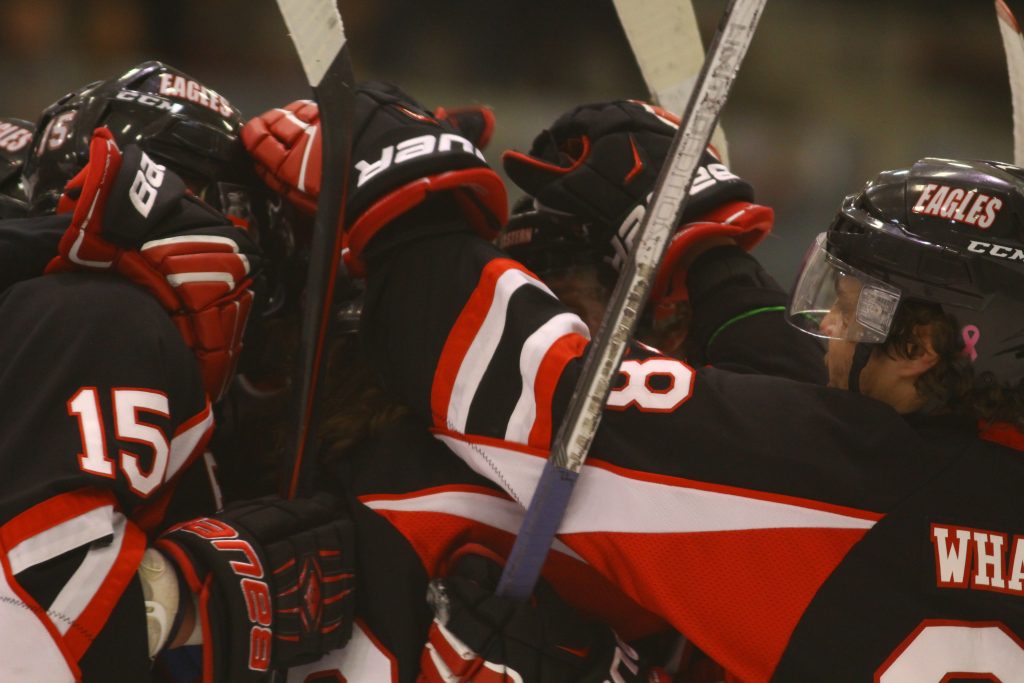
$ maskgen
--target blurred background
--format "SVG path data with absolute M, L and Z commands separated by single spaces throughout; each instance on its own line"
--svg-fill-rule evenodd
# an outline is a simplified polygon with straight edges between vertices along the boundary
M 760 201 L 777 209 L 775 233 L 757 249 L 781 284 L 788 287 L 811 236 L 825 228 L 841 199 L 881 169 L 908 166 L 923 155 L 1012 160 L 1012 122 L 1007 70 L 991 0 L 859 0 L 855 2 L 773 0 L 768 6 L 722 119 L 733 170 L 754 183 Z M 565 109 L 582 102 L 647 95 L 610 0 L 555 0 L 404 2 L 393 0 L 339 0 L 358 78 L 392 79 L 428 106 L 484 103 L 494 108 L 499 125 L 487 155 L 495 163 L 504 148 L 527 149 L 533 136 Z M 165 60 L 218 91 L 249 116 L 310 94 L 273 0 L 0 0 L 0 81 L 4 114 L 34 120 L 42 109 L 65 92 L 94 80 L 111 77 L 148 58 Z M 717 25 L 725 0 L 694 0 L 705 44 Z M 1024 17 L 1024 0 L 1008 0 L 1018 17 Z

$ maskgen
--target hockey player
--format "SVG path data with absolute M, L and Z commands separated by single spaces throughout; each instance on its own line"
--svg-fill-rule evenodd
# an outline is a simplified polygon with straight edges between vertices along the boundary
M 459 570 L 463 589 L 480 596 L 477 581 L 493 581 L 491 557 L 507 553 L 513 539 L 514 520 L 521 511 L 500 489 L 468 468 L 390 400 L 358 363 L 354 343 L 342 343 L 336 350 L 332 371 L 337 387 L 325 386 L 325 437 L 330 447 L 318 478 L 332 490 L 347 493 L 356 523 L 360 586 L 356 599 L 359 619 L 349 646 L 293 673 L 298 681 L 307 676 L 343 675 L 348 681 L 387 678 L 400 681 L 435 680 L 437 660 L 423 647 L 434 615 L 425 599 L 429 579 Z M 541 588 L 539 610 L 504 607 L 509 629 L 519 646 L 514 668 L 529 681 L 583 680 L 586 675 L 641 680 L 648 671 L 631 659 L 629 648 L 617 643 L 603 622 L 613 624 L 629 638 L 661 631 L 665 625 L 570 555 L 560 554 L 548 573 L 561 595 L 586 606 L 584 619 L 563 605 L 545 629 L 540 622 L 562 599 Z M 312 208 L 319 186 L 318 152 L 301 146 L 319 137 L 308 130 L 318 125 L 315 104 L 299 102 L 258 117 L 246 125 L 243 136 L 258 158 L 278 169 L 279 178 L 302 170 L 305 188 L 268 178 L 300 205 Z M 453 147 L 453 154 L 428 160 L 430 177 L 467 193 L 464 209 L 471 218 L 481 218 L 474 206 L 478 202 L 492 217 L 476 223 L 484 227 L 500 225 L 504 208 L 504 190 L 498 178 L 483 163 L 475 146 L 487 140 L 465 124 L 465 112 L 459 112 L 458 129 L 439 124 Z M 382 139 L 401 131 L 407 113 L 392 121 L 394 104 L 432 118 L 398 91 L 380 91 L 381 85 L 361 90 L 356 104 L 362 110 L 377 110 L 369 126 Z M 386 171 L 361 202 L 402 189 L 394 174 Z M 607 597 L 601 605 L 592 605 L 585 596 L 599 592 Z M 498 633 L 483 632 L 497 649 L 503 642 Z M 414 202 L 420 198 L 414 190 L 403 197 Z
M 774 218 L 771 208 L 754 203 L 753 187 L 721 163 L 710 146 L 698 167 L 690 201 L 662 263 L 637 335 L 641 341 L 696 365 L 711 364 L 733 370 L 769 374 L 820 383 L 826 382 L 819 345 L 785 325 L 786 294 L 748 252 L 770 232 Z M 591 127 L 590 135 L 604 136 L 603 147 L 592 152 L 587 176 L 560 178 L 562 171 L 513 150 L 503 157 L 507 174 L 528 194 L 497 240 L 497 245 L 533 272 L 595 332 L 642 213 L 643 203 L 653 188 L 678 126 L 677 116 L 640 101 L 613 101 L 582 105 L 569 112 L 536 138 L 535 147 L 549 148 L 565 128 Z M 554 158 L 562 154 L 549 149 L 545 154 Z M 700 271 L 690 278 L 694 266 Z
M 1015 499 L 1024 482 L 1019 425 L 1021 285 L 1019 208 L 1024 200 L 1024 171 L 1000 163 L 924 160 L 906 171 L 885 173 L 848 200 L 804 268 L 793 298 L 793 319 L 831 339 L 827 358 L 832 387 L 687 365 L 638 346 L 630 348 L 558 539 L 646 608 L 670 622 L 743 680 L 935 680 L 957 675 L 1015 680 L 1024 669 L 1022 583 L 1024 579 L 1024 531 Z M 539 281 L 476 235 L 450 194 L 440 192 L 376 225 L 366 207 L 350 216 L 352 257 L 369 272 L 364 332 L 386 382 L 470 468 L 491 479 L 516 501 L 527 504 L 586 351 L 586 329 Z M 590 121 L 551 130 L 551 145 L 536 145 L 529 155 L 551 184 L 587 181 L 605 137 Z M 361 192 L 360 173 L 404 147 L 436 137 L 420 118 L 407 118 L 408 136 L 393 132 L 385 141 L 365 133 L 366 110 L 357 113 L 352 197 Z M 439 611 L 436 642 L 459 643 Z M 417 157 L 422 170 L 437 147 Z M 545 206 L 571 212 L 548 198 Z
M 147 62 L 116 78 L 91 84 L 63 98 L 43 113 L 25 171 L 32 210 L 60 215 L 16 220 L 23 228 L 34 223 L 51 242 L 47 275 L 18 280 L 0 292 L 0 390 L 8 399 L 0 416 L 0 458 L 5 473 L 0 488 L 0 678 L 15 681 L 146 681 L 175 665 L 173 645 L 201 645 L 197 672 L 203 681 L 266 681 L 269 669 L 309 660 L 344 641 L 350 624 L 349 526 L 330 499 L 302 501 L 257 500 L 219 511 L 210 463 L 202 454 L 213 429 L 211 402 L 220 398 L 231 377 L 253 297 L 252 280 L 260 265 L 258 214 L 251 210 L 255 187 L 239 135 L 241 116 L 219 95 L 187 75 L 157 62 Z M 42 247 L 28 248 L 39 276 Z
M 511 522 L 495 525 L 495 520 L 518 513 L 496 491 L 407 418 L 377 389 L 368 388 L 350 354 L 335 372 L 344 376 L 343 387 L 327 409 L 328 437 L 335 452 L 350 448 L 324 467 L 353 497 L 364 589 L 358 602 L 363 621 L 359 627 L 373 633 L 372 647 L 383 663 L 390 657 L 400 680 L 408 680 L 431 614 L 421 599 L 428 577 L 444 574 L 461 539 L 472 538 L 493 550 L 508 552 Z M 747 371 L 791 371 L 800 378 L 824 380 L 818 345 L 786 325 L 782 313 L 785 295 L 741 249 L 725 247 L 706 266 L 699 262 L 701 293 L 713 293 L 717 306 L 701 306 L 701 334 L 717 340 L 716 359 Z M 571 265 L 573 277 L 600 274 L 599 288 L 614 277 L 611 266 L 616 227 L 590 212 L 578 211 L 582 218 L 535 209 L 530 206 L 517 212 L 498 240 L 542 270 L 552 287 L 556 278 L 567 282 L 565 265 Z M 312 137 L 307 129 L 319 124 L 313 103 L 296 103 L 250 121 L 243 135 L 258 159 L 277 172 L 269 181 L 303 206 L 311 207 L 319 186 L 319 163 L 315 150 L 307 152 L 303 144 Z M 698 212 L 702 246 L 727 244 L 746 229 L 750 231 L 749 247 L 771 226 L 771 209 L 751 204 L 752 188 L 709 155 L 701 169 L 707 179 L 714 173 L 721 182 L 704 182 Z M 582 580 L 590 572 L 563 556 L 551 566 L 557 590 L 588 613 L 613 624 L 632 637 L 654 633 L 662 624 L 593 578 Z M 615 167 L 619 160 L 606 154 L 603 175 L 609 178 L 629 177 L 634 184 L 617 192 L 644 195 L 651 190 L 676 125 L 661 112 L 640 103 L 612 103 L 587 109 L 620 112 L 611 119 L 621 126 L 627 114 L 647 128 L 635 140 L 647 166 L 629 176 Z M 466 164 L 456 155 L 432 162 L 433 176 Z M 687 244 L 678 242 L 673 250 L 675 261 L 694 261 L 692 236 Z M 373 122 L 378 137 L 394 135 L 385 112 Z M 359 677 L 360 673 L 351 658 L 336 662 L 342 675 Z M 750 349 L 749 335 L 759 333 L 769 341 L 763 348 Z M 435 488 L 466 487 L 459 502 Z M 663 308 L 680 300 L 686 290 L 674 282 L 673 297 Z M 452 520 L 441 533 L 434 522 L 438 514 Z M 302 168 L 304 189 L 280 179 L 295 178 Z M 598 606 L 588 598 L 598 590 L 608 598 Z M 405 605 L 405 619 L 394 618 L 394 604 Z M 350 449 L 352 442 L 369 431 L 374 435 Z M 712 219 L 717 215 L 733 219 L 731 226 Z M 402 580 L 392 580 L 402 566 Z M 387 591 L 394 601 L 379 598 Z M 402 503 L 389 502 L 400 494 Z

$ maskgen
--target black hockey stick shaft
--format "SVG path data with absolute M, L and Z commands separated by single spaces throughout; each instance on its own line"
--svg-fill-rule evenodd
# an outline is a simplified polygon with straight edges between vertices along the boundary
M 707 146 L 740 65 L 752 39 L 766 0 L 730 0 L 721 20 L 638 231 L 634 249 L 620 275 L 598 333 L 590 345 L 584 367 L 537 486 L 527 508 L 526 515 L 498 585 L 498 594 L 523 600 L 530 596 L 565 512 L 575 484 L 601 420 L 613 377 L 617 372 L 626 346 L 633 333 L 669 240 L 680 219 L 700 158 Z
M 300 343 L 293 387 L 295 417 L 291 443 L 283 464 L 282 493 L 289 498 L 309 494 L 312 487 L 317 418 L 317 392 L 323 373 L 323 359 L 335 282 L 344 269 L 341 259 L 345 193 L 350 162 L 352 117 L 354 94 L 354 76 L 340 14 L 334 0 L 277 0 L 319 107 L 323 166 L 321 183 L 310 248 L 310 257 L 303 302 Z

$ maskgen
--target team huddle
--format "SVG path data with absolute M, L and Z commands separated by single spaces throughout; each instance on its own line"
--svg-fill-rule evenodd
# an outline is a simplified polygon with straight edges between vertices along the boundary
M 495 589 L 563 417 L 679 124 L 672 114 L 635 99 L 580 104 L 501 159 L 506 174 L 525 195 L 509 211 L 506 188 L 483 154 L 496 120 L 487 108 L 428 109 L 396 86 L 372 81 L 356 88 L 349 187 L 322 187 L 318 105 L 301 100 L 247 120 L 218 92 L 164 63 L 147 62 L 63 96 L 33 122 L 0 119 L 0 393 L 8 398 L 0 415 L 0 679 L 15 681 L 387 681 L 452 682 L 1024 681 L 1024 459 L 1024 169 L 996 161 L 929 159 L 879 174 L 844 199 L 809 249 L 791 292 L 784 291 L 756 260 L 756 246 L 774 227 L 774 214 L 709 146 L 618 374 L 584 468 L 533 595 L 525 601 L 500 596 Z M 311 466 L 315 493 L 281 498 L 313 219 L 320 193 L 344 193 L 345 263 L 352 280 L 335 287 Z

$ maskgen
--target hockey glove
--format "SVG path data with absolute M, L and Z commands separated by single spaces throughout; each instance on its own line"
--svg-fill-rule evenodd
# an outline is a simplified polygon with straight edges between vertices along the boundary
M 432 581 L 427 596 L 436 614 L 421 660 L 420 683 L 448 683 L 452 681 L 487 683 L 554 683 L 620 681 L 667 683 L 668 677 L 662 671 L 643 666 L 634 650 L 621 641 L 609 627 L 582 618 L 560 599 L 549 585 L 541 581 L 529 602 L 522 602 L 496 596 L 493 591 L 501 572 L 500 566 L 485 548 L 474 548 L 457 559 L 454 571 L 448 577 Z
M 346 644 L 353 625 L 354 539 L 352 524 L 335 500 L 323 494 L 310 499 L 287 500 L 271 497 L 234 504 L 214 516 L 195 519 L 173 527 L 157 541 L 157 547 L 176 564 L 190 590 L 197 594 L 204 652 L 203 681 L 263 681 L 271 668 L 285 668 L 316 660 L 326 652 Z
M 663 109 L 638 101 L 626 100 L 578 106 L 559 118 L 535 139 L 528 154 L 510 150 L 503 154 L 504 167 L 510 179 L 535 199 L 539 207 L 557 214 L 568 214 L 591 226 L 593 231 L 603 235 L 605 259 L 617 272 L 627 257 L 679 125 L 678 118 Z M 686 279 L 675 272 L 688 251 L 698 243 L 716 236 L 731 238 L 748 251 L 772 229 L 773 210 L 753 203 L 752 185 L 730 172 L 710 148 L 702 155 L 674 244 L 667 252 L 650 298 L 656 303 L 668 295 L 677 298 L 686 294 L 672 290 Z
M 58 204 L 58 212 L 72 212 L 71 224 L 59 243 L 58 255 L 47 266 L 47 273 L 79 269 L 115 272 L 148 289 L 169 313 L 199 362 L 204 385 L 211 400 L 219 400 L 233 376 L 253 298 L 252 278 L 260 263 L 258 250 L 245 231 L 234 226 L 221 214 L 189 193 L 182 179 L 132 144 L 122 155 L 108 129 L 96 129 L 90 145 L 90 157 L 87 166 L 67 184 Z
M 503 183 L 486 162 L 470 135 L 485 143 L 490 134 L 493 119 L 482 109 L 439 118 L 396 87 L 382 83 L 366 83 L 356 89 L 352 161 L 346 205 L 347 263 L 356 275 L 363 274 L 362 254 L 366 245 L 381 228 L 438 192 L 452 192 L 458 212 L 472 228 L 490 240 L 507 216 L 507 197 Z M 315 212 L 322 165 L 319 140 L 319 112 L 314 103 L 300 100 L 280 109 L 271 110 L 247 122 L 241 137 L 266 183 L 309 213 Z
M 286 197 L 296 208 L 309 215 L 314 215 L 321 185 L 322 145 L 320 138 L 320 117 L 317 103 L 310 100 L 298 100 L 280 108 L 273 109 L 249 121 L 243 129 L 242 135 L 245 145 L 256 161 L 256 170 L 265 183 L 276 192 Z M 491 108 L 481 105 L 447 109 L 439 106 L 434 113 L 438 120 L 446 122 L 481 150 L 485 148 L 491 137 L 496 122 Z

